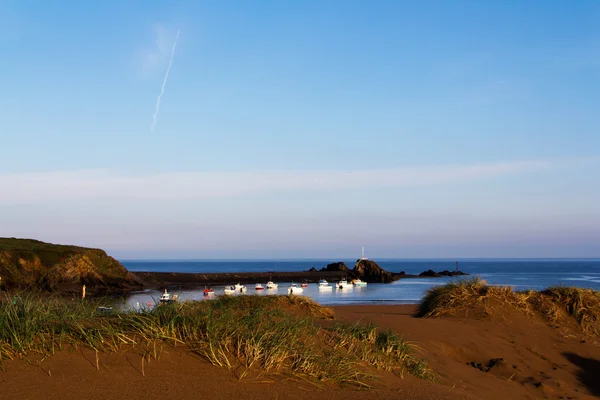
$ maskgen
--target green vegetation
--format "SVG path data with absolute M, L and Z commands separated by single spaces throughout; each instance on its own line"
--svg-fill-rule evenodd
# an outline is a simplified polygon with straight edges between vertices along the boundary
M 133 278 L 119 262 L 106 254 L 103 250 L 63 245 L 50 244 L 30 239 L 0 238 L 0 276 L 5 287 L 11 288 L 22 288 L 27 287 L 46 290 L 56 290 L 59 284 L 72 283 L 94 285 L 116 288 L 128 284 L 134 283 Z
M 62 245 L 52 244 L 32 239 L 10 238 L 0 238 L 0 250 L 17 250 L 34 252 L 47 251 L 54 253 L 62 253 L 85 252 L 91 250 L 101 251 L 102 250 L 68 245 Z
M 559 326 L 568 319 L 574 319 L 581 329 L 585 332 L 600 336 L 600 292 L 594 290 L 571 287 L 552 287 L 542 291 L 515 292 L 511 287 L 491 286 L 481 279 L 476 277 L 468 279 L 459 280 L 443 285 L 434 287 L 429 290 L 421 301 L 417 315 L 421 317 L 433 317 L 457 315 L 472 313 L 485 316 L 491 316 L 503 308 L 509 308 L 516 309 L 529 314 L 540 314 L 553 325 Z
M 330 345 L 335 349 L 341 349 L 354 357 L 379 369 L 395 372 L 402 377 L 405 371 L 422 379 L 437 380 L 436 376 L 427 364 L 413 355 L 413 346 L 392 331 L 380 331 L 373 323 L 365 325 L 358 323 L 353 325 L 343 324 L 336 324 L 330 329 L 334 333 L 330 338 Z
M 413 356 L 411 346 L 391 332 L 379 332 L 375 326 L 347 325 L 320 326 L 333 317 L 333 312 L 304 297 L 294 296 L 246 296 L 224 297 L 211 300 L 160 305 L 142 312 L 118 312 L 103 314 L 98 311 L 99 301 L 70 301 L 56 297 L 46 298 L 29 294 L 15 297 L 6 297 L 0 301 L 0 358 L 19 358 L 31 353 L 52 354 L 58 350 L 84 346 L 99 351 L 115 351 L 128 345 L 157 360 L 164 346 L 184 346 L 215 365 L 227 368 L 235 372 L 240 379 L 254 372 L 280 373 L 318 382 L 367 386 L 374 377 L 373 368 L 396 372 L 401 376 L 405 371 L 422 378 L 432 379 L 434 375 L 424 363 Z

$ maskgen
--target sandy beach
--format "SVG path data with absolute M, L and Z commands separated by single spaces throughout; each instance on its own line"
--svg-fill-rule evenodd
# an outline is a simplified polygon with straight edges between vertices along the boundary
M 5 400 L 20 399 L 144 399 L 164 397 L 180 399 L 195 399 L 203 397 L 218 399 L 240 398 L 257 399 L 401 399 L 585 399 L 600 395 L 600 386 L 596 378 L 600 372 L 600 348 L 597 342 L 582 334 L 575 325 L 557 329 L 536 318 L 515 312 L 500 313 L 492 320 L 470 317 L 415 318 L 416 306 L 392 305 L 388 306 L 333 306 L 336 321 L 373 322 L 384 329 L 390 329 L 401 334 L 418 349 L 439 377 L 440 383 L 433 383 L 407 375 L 403 378 L 381 372 L 381 379 L 375 389 L 362 390 L 321 385 L 276 374 L 255 375 L 238 380 L 236 372 L 216 367 L 182 347 L 165 347 L 159 360 L 150 360 L 143 363 L 140 355 L 131 349 L 112 353 L 100 353 L 96 364 L 96 352 L 89 350 L 64 350 L 42 360 L 30 355 L 30 362 L 4 360 L 0 374 L 0 397 Z M 475 367 L 479 364 L 484 367 L 494 358 L 503 360 L 486 373 Z

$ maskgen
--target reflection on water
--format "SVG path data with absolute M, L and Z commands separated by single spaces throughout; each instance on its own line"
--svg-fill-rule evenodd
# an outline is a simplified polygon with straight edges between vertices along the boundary
M 418 302 L 428 288 L 437 285 L 447 283 L 452 278 L 439 278 L 435 279 L 403 280 L 388 284 L 370 283 L 366 286 L 360 287 L 351 287 L 343 289 L 338 289 L 334 287 L 330 290 L 320 290 L 315 282 L 303 288 L 303 293 L 298 295 L 306 296 L 324 305 L 365 304 L 377 302 L 384 302 L 390 304 L 413 304 Z M 151 290 L 131 294 L 126 300 L 125 307 L 132 309 L 143 307 L 153 307 L 159 299 L 162 292 Z M 215 293 L 206 297 L 203 292 L 203 288 L 195 290 L 168 290 L 172 294 L 179 294 L 179 301 L 200 300 L 213 299 L 217 296 L 225 296 L 224 291 L 225 287 L 230 285 L 212 286 Z M 287 295 L 290 282 L 278 282 L 279 286 L 275 289 L 255 290 L 254 285 L 247 285 L 248 288 L 246 294 L 236 293 L 227 296 L 254 295 L 262 296 L 275 295 Z

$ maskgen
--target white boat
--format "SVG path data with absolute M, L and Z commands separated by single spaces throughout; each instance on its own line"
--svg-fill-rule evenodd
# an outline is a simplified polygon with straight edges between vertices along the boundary
M 172 295 L 168 293 L 166 289 L 165 289 L 164 293 L 161 295 L 160 300 L 161 303 L 167 303 L 176 302 L 178 297 L 178 295 Z
M 278 288 L 278 284 L 275 283 L 271 281 L 269 281 L 268 283 L 267 281 L 266 288 L 269 289 L 276 289 Z
M 352 284 L 348 283 L 346 279 L 343 279 L 337 283 L 337 288 L 340 289 L 345 289 L 352 288 Z
M 240 285 L 240 288 L 238 289 L 236 289 L 236 291 L 238 290 L 242 293 L 246 293 L 247 291 L 247 287 L 244 285 Z
M 255 286 L 255 290 L 259 291 L 264 290 L 264 286 L 263 288 L 262 284 L 258 283 Z
M 236 291 L 235 287 L 233 286 L 227 286 L 226 288 L 225 286 L 224 293 L 226 295 L 231 295 L 235 293 Z
M 304 289 L 296 284 L 292 283 L 288 289 L 288 294 L 295 294 L 302 293 Z
M 332 290 L 332 286 L 324 279 L 320 279 L 318 283 L 318 289 L 321 290 Z
M 353 285 L 357 287 L 362 287 L 367 286 L 367 282 L 365 282 L 359 279 L 354 279 L 352 282 Z
M 234 285 L 234 289 L 237 291 L 241 291 L 241 290 L 244 286 L 245 285 L 241 285 L 238 281 L 238 283 Z

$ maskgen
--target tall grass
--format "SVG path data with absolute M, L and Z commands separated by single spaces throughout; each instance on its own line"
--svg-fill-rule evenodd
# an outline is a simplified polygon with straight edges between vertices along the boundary
M 373 367 L 396 371 L 406 371 L 420 377 L 429 378 L 433 376 L 425 365 L 412 356 L 410 347 L 392 332 L 379 332 L 373 327 L 364 328 L 376 336 L 357 334 L 362 330 L 358 325 L 351 328 L 336 325 L 331 328 L 322 328 L 316 320 L 333 318 L 333 311 L 305 298 L 296 296 L 247 296 L 225 297 L 207 301 L 177 303 L 162 305 L 140 312 L 117 312 L 107 315 L 97 312 L 101 300 L 71 301 L 60 298 L 44 298 L 29 293 L 19 296 L 0 299 L 0 358 L 15 358 L 34 352 L 46 355 L 69 346 L 82 346 L 100 351 L 114 351 L 124 346 L 133 346 L 146 355 L 158 358 L 164 345 L 184 346 L 215 365 L 231 369 L 242 379 L 253 371 L 290 374 L 324 382 L 365 386 L 372 375 L 368 371 Z
M 527 299 L 521 294 L 513 291 L 511 287 L 501 286 L 491 286 L 479 277 L 455 280 L 447 284 L 433 287 L 428 290 L 419 305 L 417 316 L 424 317 L 432 317 L 448 315 L 452 315 L 463 312 L 467 313 L 471 312 L 489 315 L 493 312 L 496 305 L 511 305 L 515 307 L 522 308 L 526 307 Z
M 590 289 L 584 289 L 571 287 L 555 286 L 542 291 L 535 302 L 539 310 L 543 312 L 553 323 L 557 323 L 560 318 L 560 311 L 565 312 L 574 318 L 584 331 L 600 336 L 600 292 Z
M 551 323 L 558 326 L 568 318 L 574 319 L 584 332 L 600 336 L 600 292 L 590 289 L 571 287 L 555 286 L 542 291 L 535 291 L 515 292 L 512 287 L 500 286 L 491 286 L 478 277 L 455 281 L 429 289 L 419 305 L 417 316 L 422 317 L 435 317 L 451 315 L 463 315 L 473 312 L 489 316 L 495 313 L 501 308 L 511 308 L 530 314 L 537 313 L 543 316 Z
M 376 368 L 394 372 L 401 376 L 406 372 L 423 379 L 436 380 L 436 376 L 426 363 L 414 356 L 413 346 L 391 330 L 383 331 L 373 324 L 363 324 L 357 323 L 353 325 L 345 324 L 335 324 L 331 330 L 336 334 L 331 337 L 330 345 L 336 349 L 342 349 L 362 361 Z

